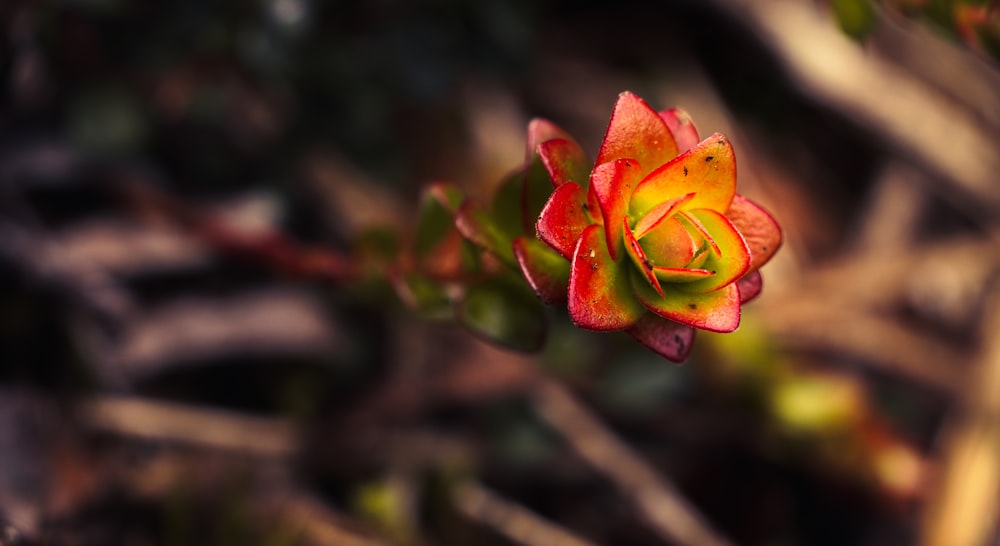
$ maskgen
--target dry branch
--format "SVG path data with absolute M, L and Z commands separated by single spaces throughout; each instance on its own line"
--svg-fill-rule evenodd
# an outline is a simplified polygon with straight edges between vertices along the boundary
M 541 380 L 533 393 L 533 403 L 539 414 L 562 435 L 576 453 L 596 470 L 605 476 L 629 499 L 646 522 L 668 543 L 686 546 L 723 546 L 731 544 L 708 524 L 703 517 L 680 493 L 674 486 L 656 472 L 653 467 L 603 426 L 597 418 L 571 396 L 565 387 L 552 381 Z
M 96 398 L 86 403 L 82 409 L 85 422 L 92 428 L 123 436 L 136 437 L 152 441 L 171 442 L 238 452 L 266 458 L 289 458 L 298 448 L 299 430 L 285 420 L 252 417 L 221 410 L 202 408 L 125 396 L 105 396 Z
M 965 368 L 964 363 L 968 357 L 961 352 L 900 325 L 894 321 L 867 310 L 842 306 L 832 298 L 826 301 L 806 300 L 786 308 L 772 305 L 755 309 L 767 329 L 782 343 L 793 347 L 828 350 L 855 357 L 870 365 L 952 395 L 959 395 L 964 384 L 956 370 Z
M 926 511 L 921 544 L 925 546 L 984 546 L 997 526 L 997 500 L 1000 489 L 1000 400 L 997 394 L 1000 390 L 1000 285 L 998 283 L 988 301 L 989 314 L 984 321 L 981 333 L 984 345 L 977 359 L 975 371 L 968 379 L 964 389 L 966 396 L 942 438 L 940 447 L 943 467 L 936 492 Z
M 471 483 L 460 486 L 454 493 L 454 503 L 459 512 L 471 519 L 492 528 L 512 541 L 523 546 L 592 546 L 590 542 L 578 537 L 569 531 L 550 522 L 524 507 L 500 496 L 479 484 Z
M 1000 154 L 996 153 L 997 132 L 981 121 L 968 107 L 952 100 L 898 67 L 869 55 L 843 35 L 825 11 L 812 3 L 768 0 L 713 0 L 714 7 L 747 25 L 771 49 L 799 88 L 823 104 L 860 123 L 910 161 L 927 169 L 948 184 L 944 187 L 932 186 L 928 188 L 946 199 L 953 200 L 976 218 L 991 220 L 1000 210 L 1000 187 L 995 173 L 1000 171 Z
M 40 231 L 28 229 L 11 222 L 1 222 L 0 227 L 0 255 L 5 256 L 29 278 L 43 288 L 57 293 L 108 324 L 118 324 L 135 311 L 135 304 L 123 287 L 104 270 L 78 259 L 62 245 L 52 242 L 48 236 Z

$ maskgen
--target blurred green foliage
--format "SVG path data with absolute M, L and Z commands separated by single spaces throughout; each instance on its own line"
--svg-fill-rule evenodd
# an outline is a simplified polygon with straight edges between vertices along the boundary
M 846 34 L 857 39 L 863 39 L 875 29 L 880 11 L 884 10 L 926 22 L 942 33 L 964 43 L 969 47 L 1000 61 L 1000 6 L 990 0 L 828 0 L 839 25 Z

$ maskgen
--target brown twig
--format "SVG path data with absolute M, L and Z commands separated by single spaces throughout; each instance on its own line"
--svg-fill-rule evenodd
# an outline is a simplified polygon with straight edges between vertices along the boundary
M 922 335 L 870 310 L 843 306 L 831 298 L 825 300 L 803 300 L 790 307 L 780 308 L 775 301 L 754 310 L 766 328 L 779 342 L 792 347 L 831 350 L 858 358 L 867 364 L 920 383 L 951 395 L 958 395 L 964 386 L 961 377 L 955 373 L 954 366 L 966 360 L 966 355 L 948 346 Z
M 476 483 L 469 483 L 458 487 L 453 494 L 454 504 L 458 511 L 470 519 L 492 528 L 512 541 L 523 546 L 592 546 L 592 543 L 580 538 L 569 531 L 546 520 L 524 507 L 501 497 L 494 492 Z
M 942 438 L 940 445 L 942 468 L 936 492 L 926 510 L 921 545 L 926 546 L 984 546 L 997 526 L 997 499 L 1000 489 L 1000 399 L 997 395 L 1000 390 L 1000 284 L 996 284 L 988 302 L 989 314 L 983 322 L 981 333 L 984 345 L 977 359 L 974 373 L 969 376 L 965 389 L 966 396 Z
M 81 262 L 59 245 L 51 241 L 47 234 L 23 227 L 11 222 L 1 222 L 0 227 L 0 255 L 6 256 L 21 269 L 32 282 L 40 283 L 44 288 L 55 291 L 67 300 L 94 314 L 99 320 L 112 324 L 119 324 L 134 312 L 134 302 L 120 284 L 103 270 Z
M 772 2 L 768 0 L 713 0 L 712 5 L 739 20 L 758 35 L 766 47 L 770 48 L 801 90 L 827 106 L 860 123 L 910 161 L 927 169 L 947 184 L 930 185 L 928 189 L 956 204 L 987 225 L 1000 210 L 1000 194 L 995 173 L 1000 171 L 1000 155 L 995 153 L 996 130 L 976 120 L 975 113 L 891 64 L 868 55 L 839 31 L 833 21 L 821 10 L 802 2 Z
M 298 450 L 299 431 L 295 426 L 285 420 L 252 417 L 225 411 L 123 396 L 101 396 L 86 402 L 82 409 L 85 422 L 92 428 L 120 435 L 143 438 L 148 440 L 172 442 L 237 452 L 268 458 L 287 459 Z
M 322 502 L 312 496 L 300 491 L 290 490 L 275 496 L 274 502 L 258 502 L 257 506 L 265 517 L 273 514 L 282 525 L 298 532 L 306 545 L 313 546 L 388 546 L 388 542 L 373 537 L 358 530 L 351 529 L 343 516 L 334 512 Z
M 711 528 L 700 513 L 664 478 L 647 462 L 614 435 L 559 383 L 541 379 L 533 393 L 533 402 L 537 412 L 562 435 L 576 453 L 596 470 L 605 476 L 630 500 L 649 526 L 667 542 L 684 546 L 724 546 L 731 543 L 718 532 Z

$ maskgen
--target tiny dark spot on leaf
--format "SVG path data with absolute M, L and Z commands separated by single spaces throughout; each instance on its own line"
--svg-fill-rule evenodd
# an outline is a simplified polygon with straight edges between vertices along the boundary
M 685 165 L 683 168 L 684 175 L 687 176 L 688 174 L 688 169 Z
M 689 303 L 687 306 L 688 308 L 693 310 L 697 308 L 697 305 L 693 303 Z
M 582 206 L 583 210 L 588 211 L 589 211 L 589 207 L 585 202 Z
M 768 247 L 767 246 L 763 246 L 762 249 L 765 253 L 766 252 L 768 251 Z
M 710 156 L 706 156 L 705 161 L 708 162 L 712 161 L 714 158 L 714 156 L 708 155 Z
M 711 270 L 711 272 L 713 275 L 717 273 L 716 272 L 715 270 Z
M 592 262 L 590 268 L 591 266 L 592 271 L 596 271 L 598 270 L 598 266 L 597 264 Z

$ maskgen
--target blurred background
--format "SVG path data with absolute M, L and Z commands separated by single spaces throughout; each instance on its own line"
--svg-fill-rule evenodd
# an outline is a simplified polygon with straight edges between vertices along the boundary
M 1000 161 L 1000 73 L 996 62 L 1000 8 L 992 1 L 849 0 L 571 1 L 490 0 L 250 1 L 4 0 L 0 10 L 0 545 L 658 545 L 996 545 L 1000 471 Z M 699 334 L 692 357 L 681 367 L 665 361 L 623 335 L 579 331 L 554 309 L 544 352 L 529 356 L 494 348 L 447 320 L 429 320 L 403 306 L 385 284 L 342 282 L 351 251 L 411 231 L 422 186 L 448 180 L 483 200 L 524 157 L 526 122 L 538 115 L 564 126 L 594 155 L 617 94 L 631 89 L 657 108 L 684 107 L 704 135 L 722 131 L 734 141 L 742 193 L 766 206 L 784 227 L 785 246 L 764 270 L 765 289 L 732 335 Z

